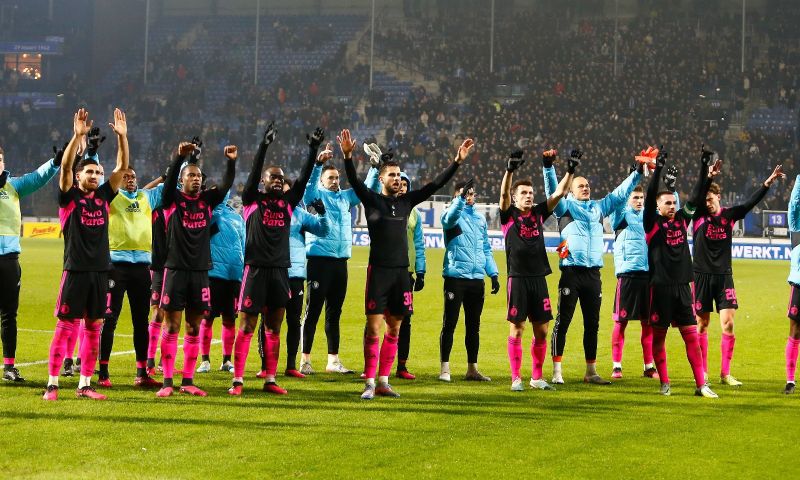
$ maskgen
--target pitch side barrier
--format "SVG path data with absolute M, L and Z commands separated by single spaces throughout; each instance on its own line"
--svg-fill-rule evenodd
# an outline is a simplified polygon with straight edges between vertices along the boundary
M 735 238 L 733 238 L 732 257 L 739 259 L 790 260 L 791 246 L 789 239 L 736 238 Z M 445 248 L 444 237 L 441 229 L 426 228 L 424 230 L 425 248 Z M 366 228 L 353 228 L 353 246 L 368 246 L 370 242 L 369 234 Z M 490 244 L 493 250 L 504 250 L 504 238 L 501 231 L 491 230 L 488 232 Z M 560 241 L 559 234 L 555 232 L 545 232 L 545 243 L 547 252 L 554 252 Z M 613 253 L 614 236 L 607 233 L 604 237 L 604 253 Z

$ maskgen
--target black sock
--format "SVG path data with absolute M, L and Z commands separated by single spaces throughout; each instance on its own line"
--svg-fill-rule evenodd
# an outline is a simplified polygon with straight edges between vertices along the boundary
M 137 371 L 136 376 L 142 378 L 146 376 L 147 376 L 146 369 L 146 367 L 137 367 Z
M 155 362 L 154 358 L 148 358 L 147 361 L 146 366 L 147 364 L 147 368 L 155 368 Z
M 210 363 L 210 356 L 208 355 L 202 355 L 202 361 L 209 361 Z
M 223 364 L 231 361 L 231 355 L 224 355 L 223 358 Z
M 100 363 L 99 366 L 99 377 L 104 378 L 109 378 L 109 373 L 108 364 L 106 363 Z
M 164 378 L 163 381 L 163 387 L 165 388 L 169 387 L 173 387 L 174 383 L 172 378 Z
M 193 384 L 193 379 L 191 378 L 183 378 L 181 384 L 181 386 L 192 386 Z

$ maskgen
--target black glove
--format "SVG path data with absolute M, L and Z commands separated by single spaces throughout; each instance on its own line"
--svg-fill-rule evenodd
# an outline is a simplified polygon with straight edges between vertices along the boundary
M 659 145 L 659 152 L 656 158 L 656 166 L 657 168 L 661 168 L 665 166 L 666 165 L 666 161 L 669 155 L 669 153 L 665 150 L 664 149 L 662 144 L 660 147 Z
M 193 164 L 197 164 L 199 160 L 202 150 L 203 143 L 199 136 L 194 136 L 190 143 L 194 144 L 195 148 L 190 157 L 188 163 Z
M 551 156 L 544 155 L 544 151 L 543 153 L 542 158 L 543 167 L 545 168 L 549 168 L 553 166 L 554 161 L 557 157 L 555 155 Z M 549 151 L 550 150 L 546 150 L 545 152 Z
M 703 164 L 707 166 L 711 166 L 714 161 L 714 158 L 716 154 L 712 151 L 706 148 L 704 144 L 701 147 L 701 160 Z
M 98 150 L 100 145 L 106 138 L 105 136 L 100 137 L 100 131 L 99 127 L 92 127 L 89 132 L 87 139 L 87 152 L 88 156 L 95 156 Z
M 577 166 L 580 165 L 582 156 L 582 151 L 576 149 L 571 151 L 570 157 L 567 161 L 567 170 L 569 174 L 574 174 Z
M 679 172 L 676 166 L 673 165 L 668 168 L 666 172 L 662 177 L 664 183 L 668 190 L 675 191 L 676 182 L 677 176 Z
M 500 285 L 499 280 L 497 275 L 491 277 L 491 294 L 496 294 L 498 293 L 500 289 Z
M 0 175 L 0 188 L 3 188 L 5 185 L 7 181 L 7 179 L 9 175 L 9 171 L 5 170 Z
M 390 148 L 387 152 L 382 154 L 380 158 L 381 162 L 381 163 L 385 163 L 391 160 L 394 156 L 394 154 L 393 149 Z
M 507 167 L 507 172 L 513 172 L 522 166 L 526 162 L 522 158 L 523 154 L 523 150 L 514 150 L 509 156 Z
M 464 185 L 462 189 L 461 198 L 466 199 L 468 192 L 468 190 L 472 189 L 474 185 L 474 178 L 470 178 Z
M 313 208 L 317 213 L 319 215 L 324 216 L 326 212 L 326 210 L 324 204 L 321 199 L 320 197 L 312 202 L 309 203 L 308 206 Z
M 54 153 L 53 162 L 56 167 L 59 167 L 61 164 L 63 159 L 63 155 L 65 150 L 68 145 L 68 143 L 64 143 L 64 145 L 59 149 L 58 147 L 54 146 L 52 147 Z
M 321 144 L 325 139 L 324 130 L 318 127 L 312 134 L 306 136 L 308 141 L 309 146 L 313 148 L 318 149 Z
M 413 290 L 416 292 L 421 291 L 424 287 L 424 283 L 425 273 L 423 272 L 419 272 L 421 273 L 417 273 L 415 283 L 414 281 L 414 286 Z
M 264 133 L 262 142 L 268 146 L 274 141 L 276 133 L 276 129 L 274 127 L 274 122 L 270 122 L 266 129 Z

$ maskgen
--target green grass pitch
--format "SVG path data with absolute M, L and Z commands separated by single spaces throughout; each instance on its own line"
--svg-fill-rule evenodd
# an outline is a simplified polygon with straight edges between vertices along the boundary
M 658 382 L 642 378 L 638 323 L 628 326 L 624 361 L 626 377 L 607 387 L 583 385 L 582 323 L 578 314 L 569 333 L 564 361 L 566 384 L 554 392 L 511 392 L 506 349 L 505 294 L 488 295 L 483 315 L 480 366 L 494 380 L 487 384 L 464 383 L 463 321 L 458 326 L 451 363 L 454 382 L 446 385 L 436 380 L 439 368 L 438 345 L 442 308 L 440 268 L 443 250 L 429 250 L 426 286 L 415 298 L 410 369 L 419 376 L 415 382 L 393 381 L 402 398 L 361 402 L 359 396 L 362 384 L 357 377 L 319 374 L 304 380 L 277 378 L 290 394 L 281 398 L 260 392 L 255 344 L 248 365 L 244 396 L 232 399 L 226 393 L 231 375 L 216 371 L 196 375 L 196 383 L 210 392 L 207 398 L 176 397 L 161 399 L 132 387 L 133 354 L 113 356 L 110 367 L 114 384 L 105 403 L 74 399 L 77 378 L 62 379 L 61 400 L 46 404 L 40 397 L 46 381 L 46 363 L 20 368 L 28 382 L 21 385 L 0 384 L 0 478 L 224 478 L 249 477 L 281 478 L 412 477 L 515 478 L 532 476 L 557 478 L 743 478 L 786 478 L 795 470 L 800 398 L 781 395 L 784 379 L 784 345 L 788 330 L 786 316 L 788 262 L 736 261 L 734 267 L 740 307 L 736 320 L 737 346 L 731 372 L 745 383 L 738 389 L 712 384 L 721 398 L 715 401 L 694 397 L 691 373 L 678 331 L 668 333 L 668 351 L 673 397 L 657 396 Z M 61 271 L 62 245 L 60 240 L 24 240 L 18 364 L 47 360 L 54 321 L 52 314 Z M 341 356 L 345 366 L 362 369 L 363 294 L 367 249 L 356 247 L 350 266 L 350 287 L 343 315 Z M 603 274 L 604 291 L 598 364 L 601 374 L 610 376 L 611 307 L 613 296 L 613 263 L 608 256 Z M 709 366 L 715 383 L 719 365 L 719 324 L 712 316 Z M 314 349 L 314 366 L 324 369 L 325 353 L 324 329 L 319 328 Z M 130 319 L 126 306 L 116 332 L 130 335 Z M 120 336 L 115 343 L 115 351 L 133 350 L 130 336 Z M 559 272 L 548 278 L 554 303 Z M 219 344 L 212 346 L 212 365 L 219 367 Z M 523 376 L 530 374 L 530 355 L 524 353 Z M 496 253 L 501 272 L 505 271 L 504 254 Z M 522 343 L 528 352 L 530 330 Z M 284 344 L 278 372 L 284 365 Z M 544 375 L 552 371 L 548 359 Z

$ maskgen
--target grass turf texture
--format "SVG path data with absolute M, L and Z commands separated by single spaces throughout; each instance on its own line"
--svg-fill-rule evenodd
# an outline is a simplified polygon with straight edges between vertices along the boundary
M 731 372 L 745 383 L 740 389 L 718 385 L 720 331 L 716 314 L 711 318 L 709 367 L 712 384 L 720 400 L 693 397 L 694 385 L 678 330 L 670 330 L 667 342 L 673 397 L 659 397 L 657 380 L 642 378 L 638 322 L 628 325 L 624 360 L 625 378 L 607 387 L 583 385 L 582 323 L 578 309 L 567 340 L 563 385 L 555 392 L 511 392 L 506 348 L 505 291 L 487 296 L 482 325 L 481 370 L 494 380 L 488 384 L 464 383 L 463 317 L 458 326 L 451 358 L 452 384 L 438 382 L 438 342 L 442 311 L 441 250 L 429 250 L 425 290 L 415 294 L 410 370 L 419 376 L 416 381 L 392 380 L 402 398 L 361 401 L 359 377 L 320 373 L 304 380 L 284 378 L 285 336 L 282 340 L 278 382 L 290 392 L 283 398 L 260 392 L 255 341 L 249 358 L 244 394 L 240 399 L 227 396 L 231 375 L 217 371 L 221 358 L 220 345 L 212 345 L 212 374 L 195 374 L 196 384 L 210 392 L 207 398 L 179 396 L 163 399 L 133 388 L 134 355 L 112 356 L 110 367 L 113 386 L 105 403 L 74 398 L 77 377 L 61 379 L 60 401 L 48 404 L 39 398 L 47 380 L 46 363 L 20 368 L 28 382 L 20 385 L 0 384 L 0 429 L 3 439 L 0 476 L 7 478 L 141 478 L 241 477 L 245 476 L 339 478 L 365 473 L 369 477 L 518 477 L 525 472 L 571 478 L 680 477 L 787 477 L 793 466 L 798 435 L 795 424 L 800 407 L 800 398 L 783 396 L 788 262 L 735 261 L 737 294 L 742 307 L 736 318 L 737 346 Z M 61 269 L 61 240 L 24 240 L 18 364 L 46 360 L 54 324 L 53 311 Z M 362 369 L 363 291 L 368 249 L 355 247 L 350 266 L 350 287 L 342 319 L 342 361 L 357 372 Z M 610 377 L 611 309 L 614 285 L 612 258 L 606 257 L 598 364 L 600 374 Z M 313 365 L 323 372 L 326 360 L 324 330 L 319 327 L 313 353 Z M 523 377 L 530 374 L 530 328 L 523 339 Z M 119 335 L 131 334 L 130 317 L 126 306 L 116 330 Z M 117 337 L 114 351 L 133 350 L 130 336 Z M 549 277 L 550 292 L 555 306 L 559 272 Z M 496 256 L 501 272 L 505 272 L 505 257 L 499 251 Z M 550 360 L 545 361 L 545 379 L 551 372 Z M 215 324 L 215 339 L 219 338 L 219 319 Z

